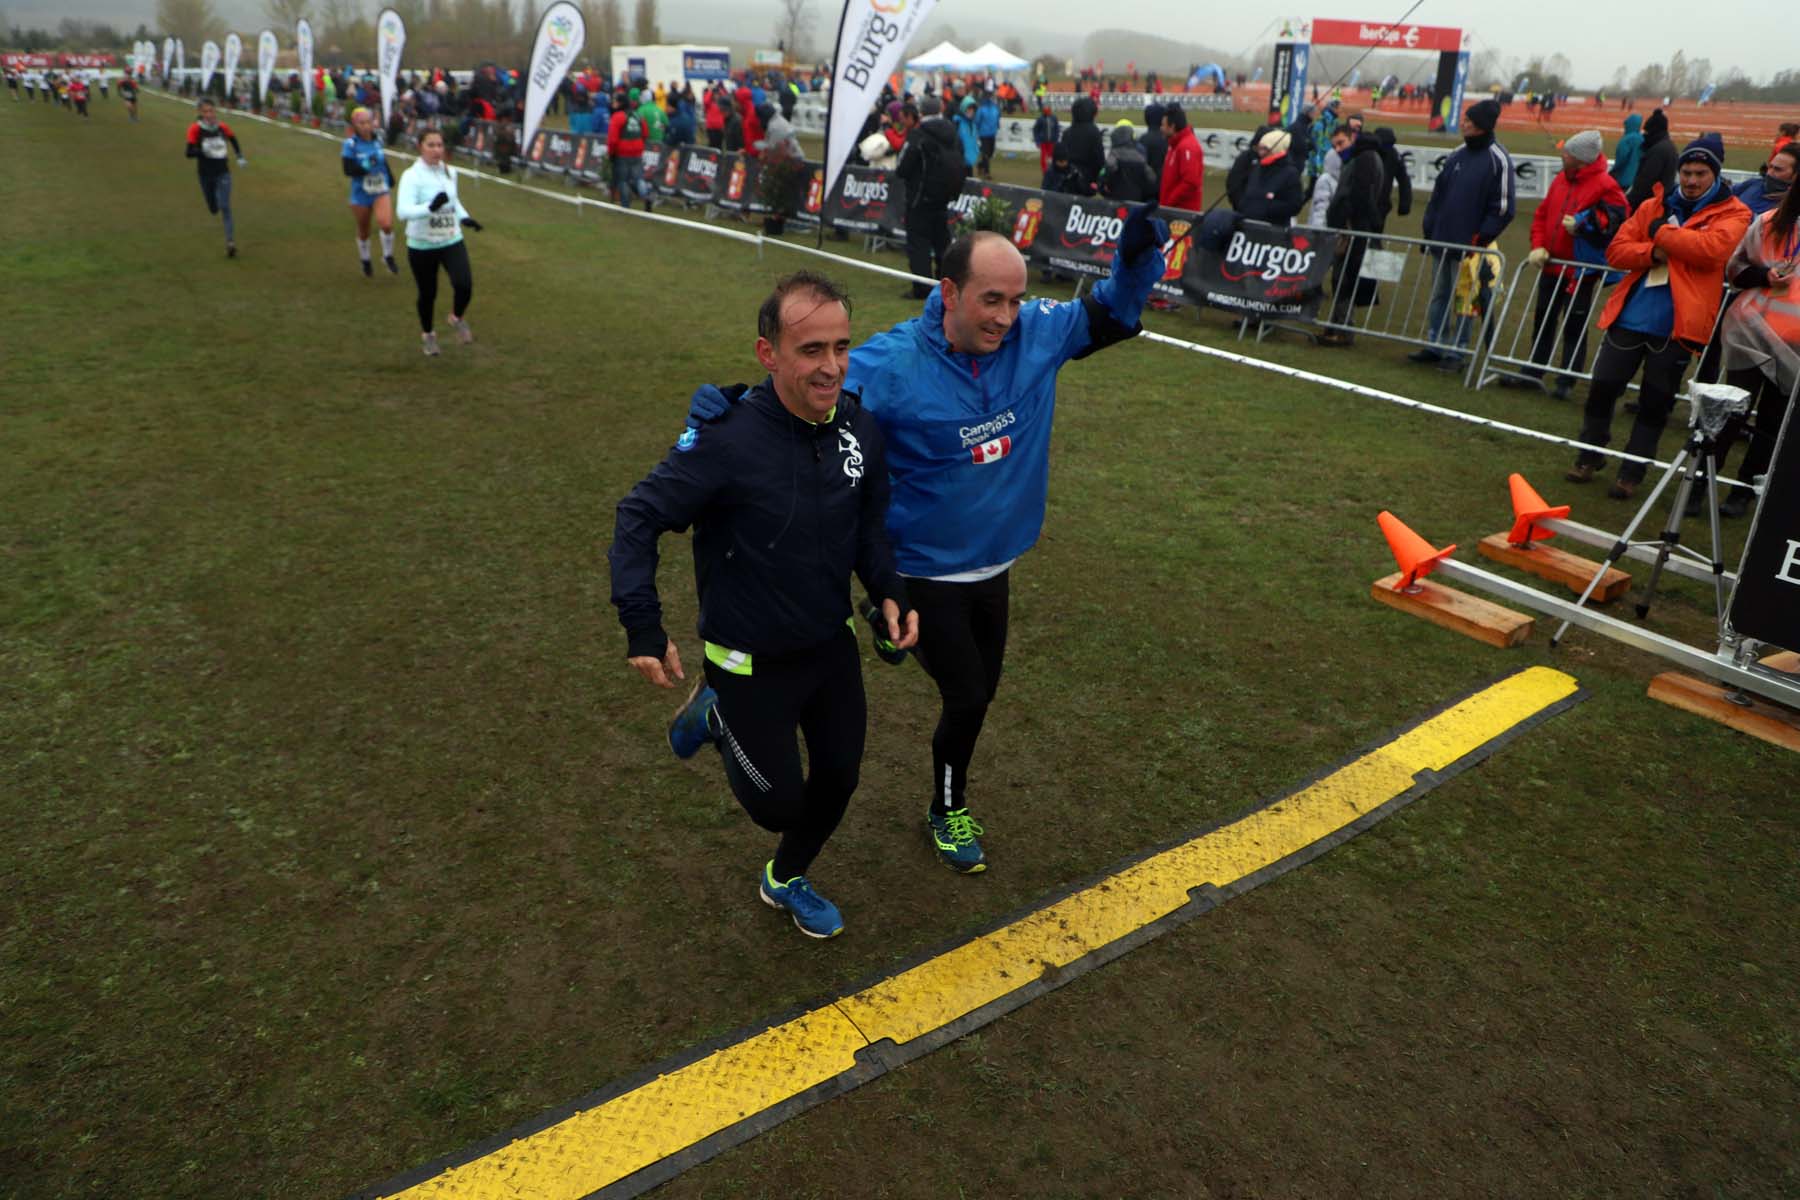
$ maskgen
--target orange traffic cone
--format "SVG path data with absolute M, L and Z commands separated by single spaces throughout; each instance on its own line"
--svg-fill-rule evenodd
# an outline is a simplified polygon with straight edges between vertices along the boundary
M 1456 549 L 1455 543 L 1441 550 L 1435 549 L 1390 512 L 1384 510 L 1378 514 L 1378 523 L 1403 574 L 1395 590 L 1412 592 L 1417 590 L 1417 581 L 1427 575 Z
M 1520 473 L 1512 473 L 1508 479 L 1515 521 L 1507 539 L 1510 545 L 1528 548 L 1532 540 L 1544 540 L 1555 536 L 1553 531 L 1536 528 L 1535 523 L 1544 519 L 1567 517 L 1571 510 L 1570 505 L 1549 506 Z

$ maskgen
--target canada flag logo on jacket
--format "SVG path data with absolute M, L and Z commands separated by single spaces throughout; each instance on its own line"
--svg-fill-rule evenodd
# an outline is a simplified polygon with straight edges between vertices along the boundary
M 997 461 L 1010 453 L 1012 442 L 1011 436 L 1002 436 L 971 447 L 972 462 L 978 466 Z

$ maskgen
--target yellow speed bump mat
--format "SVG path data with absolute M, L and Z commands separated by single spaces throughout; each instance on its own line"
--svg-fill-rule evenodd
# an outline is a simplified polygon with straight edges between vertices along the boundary
M 360 1200 L 391 1197 L 473 1200 L 568 1200 L 636 1195 L 774 1125 L 947 1043 L 1231 898 L 1312 859 L 1370 827 L 1522 733 L 1579 702 L 1585 695 L 1572 677 L 1548 668 L 1529 666 L 1452 702 L 1298 789 L 1179 842 L 1144 853 L 980 933 L 837 998 L 709 1043 L 589 1094 L 507 1133 L 357 1194 Z

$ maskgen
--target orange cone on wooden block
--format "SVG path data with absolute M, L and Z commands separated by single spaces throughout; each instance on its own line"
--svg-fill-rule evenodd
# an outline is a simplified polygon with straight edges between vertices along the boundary
M 1518 547 L 1529 547 L 1533 540 L 1543 540 L 1555 536 L 1553 531 L 1536 528 L 1537 522 L 1547 519 L 1568 517 L 1571 510 L 1569 505 L 1551 506 L 1534 490 L 1520 473 L 1510 474 L 1508 480 L 1515 520 L 1507 539 L 1509 544 Z
M 1401 572 L 1400 580 L 1394 590 L 1416 591 L 1419 581 L 1427 575 L 1456 549 L 1455 543 L 1441 550 L 1434 548 L 1390 512 L 1383 509 L 1378 515 L 1378 523 L 1387 541 Z

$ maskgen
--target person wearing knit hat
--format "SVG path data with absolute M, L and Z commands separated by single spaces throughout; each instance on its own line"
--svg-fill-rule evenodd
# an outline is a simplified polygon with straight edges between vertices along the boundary
M 1437 177 L 1422 220 L 1425 239 L 1461 247 L 1486 247 L 1497 239 L 1516 215 L 1516 187 L 1512 159 L 1493 133 L 1501 108 L 1494 100 L 1483 100 L 1467 107 L 1460 128 L 1465 144 L 1448 156 Z M 1472 331 L 1473 320 L 1456 320 L 1452 304 L 1464 254 L 1440 247 L 1429 250 L 1435 259 L 1435 271 L 1423 337 L 1430 345 L 1408 356 L 1410 362 L 1436 365 L 1445 370 L 1459 370 L 1464 361 L 1460 353 Z
M 1265 159 L 1272 155 L 1287 156 L 1291 143 L 1291 137 L 1285 129 L 1276 128 L 1265 132 L 1257 144 L 1259 158 Z
M 1625 193 L 1609 171 L 1599 131 L 1586 130 L 1571 136 L 1561 145 L 1563 169 L 1551 180 L 1545 200 L 1538 206 L 1531 225 L 1531 248 L 1527 261 L 1541 269 L 1536 288 L 1535 325 L 1529 357 L 1533 363 L 1557 366 L 1555 394 L 1560 400 L 1568 397 L 1576 376 L 1585 371 L 1587 330 L 1594 295 L 1604 274 L 1600 247 L 1585 255 L 1575 239 L 1581 219 L 1598 210 L 1605 210 L 1604 228 L 1616 229 L 1626 216 Z M 1540 387 L 1541 368 L 1524 368 L 1519 377 L 1502 376 L 1502 386 Z M 1576 260 L 1595 263 L 1594 268 L 1562 265 Z
M 1643 127 L 1638 168 L 1628 191 L 1629 205 L 1633 213 L 1653 195 L 1657 186 L 1661 186 L 1665 194 L 1674 190 L 1678 154 L 1669 134 L 1668 118 L 1661 108 L 1652 112 Z
M 1751 223 L 1750 211 L 1723 183 L 1719 174 L 1725 147 L 1717 134 L 1706 134 L 1689 144 L 1680 156 L 1679 187 L 1671 193 L 1659 187 L 1625 222 L 1607 248 L 1607 263 L 1628 274 L 1614 287 L 1597 325 L 1605 333 L 1595 364 L 1579 440 L 1594 448 L 1583 448 L 1565 478 L 1578 484 L 1590 481 L 1605 462 L 1599 449 L 1609 443 L 1614 405 L 1642 367 L 1642 383 L 1635 422 L 1626 445 L 1627 454 L 1653 459 L 1690 359 L 1712 339 L 1726 265 Z M 1645 478 L 1645 463 L 1624 461 L 1608 496 L 1628 500 Z

